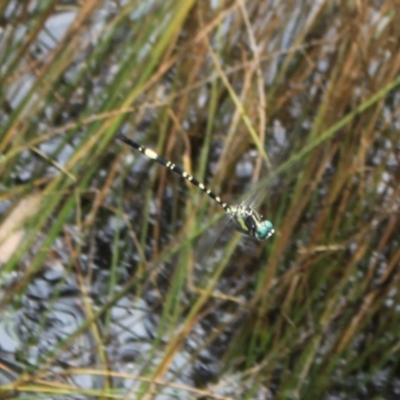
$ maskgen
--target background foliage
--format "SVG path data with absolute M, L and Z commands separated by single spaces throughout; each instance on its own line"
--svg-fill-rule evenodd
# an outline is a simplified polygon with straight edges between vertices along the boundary
M 0 390 L 7 398 L 218 399 L 386 399 L 399 397 L 399 227 L 399 112 L 400 24 L 395 1 L 372 2 L 308 1 L 170 1 L 7 1 L 0 3 L 0 99 L 0 259 L 1 303 Z M 221 210 L 201 191 L 113 138 L 119 130 L 184 168 L 220 194 L 225 202 L 255 199 L 261 213 L 273 222 L 278 233 L 268 242 L 257 242 L 233 231 L 230 225 L 219 234 Z

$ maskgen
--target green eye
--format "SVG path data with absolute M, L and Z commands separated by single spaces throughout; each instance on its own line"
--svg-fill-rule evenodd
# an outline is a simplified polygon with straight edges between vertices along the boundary
M 255 237 L 259 240 L 264 240 L 272 236 L 275 232 L 273 225 L 270 221 L 266 220 L 260 223 L 257 227 Z

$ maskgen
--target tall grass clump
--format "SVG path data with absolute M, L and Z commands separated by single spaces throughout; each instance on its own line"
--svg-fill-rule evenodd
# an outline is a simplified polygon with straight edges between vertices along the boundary
M 95 398 L 110 399 L 330 399 L 397 398 L 400 385 L 398 377 L 400 320 L 397 326 L 400 249 L 399 242 L 399 136 L 400 33 L 395 2 L 234 1 L 154 0 L 60 2 L 7 0 L 1 3 L 0 48 L 0 284 L 0 393 L 4 398 L 45 399 Z M 252 201 L 259 212 L 274 223 L 276 235 L 267 242 L 258 242 L 239 233 L 224 222 L 221 208 L 194 186 L 115 139 L 119 131 L 187 170 L 230 203 Z

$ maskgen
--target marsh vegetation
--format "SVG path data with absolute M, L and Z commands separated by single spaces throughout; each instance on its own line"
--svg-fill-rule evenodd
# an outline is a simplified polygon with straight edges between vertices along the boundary
M 307 1 L 245 1 L 143 0 L 25 1 L 5 0 L 0 5 L 0 105 L 0 390 L 2 398 L 63 399 L 386 399 L 400 397 L 399 362 L 399 248 L 400 24 L 396 1 L 371 2 Z M 118 130 L 177 164 L 216 191 L 226 203 L 255 198 L 259 212 L 273 222 L 277 232 L 268 242 L 258 242 L 224 226 L 222 209 L 194 186 L 114 139 Z

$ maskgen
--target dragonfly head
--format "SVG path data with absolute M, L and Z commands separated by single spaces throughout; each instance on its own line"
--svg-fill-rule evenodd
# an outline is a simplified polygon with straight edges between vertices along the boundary
M 236 228 L 243 233 L 247 234 L 259 240 L 265 240 L 272 236 L 275 232 L 273 225 L 270 221 L 264 219 L 250 206 L 248 206 L 242 203 L 237 206 L 229 206 L 229 213 L 231 217 L 232 217 L 236 224 Z
M 260 220 L 262 221 L 257 221 L 257 225 L 255 229 L 254 236 L 259 240 L 265 240 L 271 237 L 275 232 L 273 225 L 270 221 L 266 220 Z

